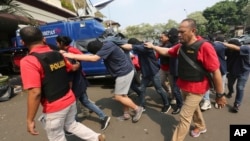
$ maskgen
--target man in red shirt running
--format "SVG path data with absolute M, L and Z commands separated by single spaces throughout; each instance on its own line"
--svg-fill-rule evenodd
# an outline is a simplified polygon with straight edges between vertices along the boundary
M 26 89 L 28 94 L 28 99 L 27 120 L 27 129 L 30 134 L 38 136 L 39 132 L 35 130 L 35 117 L 39 107 L 40 103 L 43 107 L 43 115 L 40 119 L 42 122 L 47 133 L 47 136 L 50 141 L 66 141 L 64 130 L 65 130 L 74 134 L 80 138 L 87 141 L 104 141 L 105 139 L 104 135 L 99 134 L 80 123 L 75 121 L 76 109 L 75 98 L 74 94 L 70 88 L 69 84 L 68 71 L 73 67 L 64 58 L 60 53 L 56 51 L 52 51 L 46 44 L 41 31 L 37 28 L 30 26 L 21 29 L 20 34 L 23 44 L 30 50 L 29 54 L 21 60 L 21 76 L 23 84 L 24 89 Z
M 178 57 L 178 76 L 177 84 L 182 92 L 184 102 L 180 112 L 180 121 L 175 130 L 171 141 L 183 141 L 189 130 L 193 118 L 194 128 L 191 132 L 192 137 L 199 137 L 200 133 L 204 133 L 207 131 L 205 123 L 199 104 L 202 99 L 204 94 L 209 88 L 209 81 L 207 77 L 202 73 L 192 67 L 179 52 L 181 48 L 185 54 L 191 59 L 195 62 L 201 64 L 204 69 L 208 72 L 213 73 L 213 80 L 215 85 L 216 95 L 216 102 L 221 108 L 225 106 L 226 100 L 223 94 L 222 81 L 221 74 L 219 68 L 220 65 L 215 51 L 211 44 L 205 41 L 200 47 L 194 47 L 194 44 L 202 38 L 196 36 L 196 21 L 192 19 L 184 19 L 181 23 L 178 30 L 179 34 L 178 35 L 180 42 L 181 43 L 171 48 L 163 48 L 155 46 L 151 43 L 145 43 L 145 47 L 152 48 L 162 55 L 168 55 L 172 57 Z

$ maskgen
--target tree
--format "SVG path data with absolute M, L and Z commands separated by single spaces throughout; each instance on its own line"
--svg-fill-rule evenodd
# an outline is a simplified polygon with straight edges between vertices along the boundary
M 194 12 L 188 15 L 188 18 L 192 18 L 192 19 L 196 20 L 198 33 L 199 35 L 203 35 L 207 34 L 206 28 L 207 22 L 206 18 L 203 16 L 201 11 L 196 11 L 198 12 Z
M 249 11 L 250 7 L 250 3 L 249 0 L 247 4 L 242 10 L 243 12 L 246 16 L 246 20 L 244 25 L 245 27 L 245 32 L 249 34 L 250 34 L 250 9 Z
M 167 23 L 164 28 L 166 29 L 164 30 L 169 29 L 174 27 L 177 28 L 179 24 L 174 20 L 170 19 L 169 19 Z
M 247 4 L 248 2 L 248 0 L 225 0 L 227 1 L 222 1 L 217 3 L 213 6 L 204 10 L 203 12 L 203 16 L 208 20 L 207 28 L 209 33 L 215 33 L 219 31 L 223 33 L 228 33 L 230 28 L 231 27 L 244 24 L 246 20 L 246 17 L 242 10 Z
M 168 23 L 164 24 L 163 23 L 159 23 L 152 25 L 151 25 L 147 23 L 143 23 L 139 25 L 127 26 L 129 27 L 125 28 L 125 32 L 124 34 L 129 38 L 133 37 L 142 40 L 154 41 L 158 40 L 159 36 L 159 34 L 166 30 L 167 30 L 173 27 L 177 27 L 178 25 L 179 24 L 175 21 L 170 19 L 169 21 L 168 19 Z

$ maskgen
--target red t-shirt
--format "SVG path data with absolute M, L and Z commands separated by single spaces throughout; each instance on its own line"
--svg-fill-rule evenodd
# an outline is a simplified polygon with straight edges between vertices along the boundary
M 68 46 L 67 50 L 66 48 L 67 52 L 68 52 L 76 54 L 83 54 L 80 50 L 74 47 L 70 46 Z
M 28 55 L 21 60 L 21 75 L 24 89 L 37 88 L 41 88 L 42 84 L 42 81 L 44 77 L 44 72 L 42 67 L 40 63 L 36 57 L 31 55 Z M 53 102 L 49 103 L 46 99 L 42 99 L 41 102 L 41 103 L 43 107 L 43 112 L 46 113 L 50 113 L 59 111 L 67 107 L 73 103 L 74 101 L 75 103 L 75 97 L 71 89 L 66 95 L 59 99 Z M 32 49 L 30 52 L 36 52 L 40 53 L 50 51 L 51 49 L 47 46 L 43 45 L 45 46 L 38 46 Z M 71 70 L 72 66 L 70 63 L 66 63 L 66 65 L 67 71 Z
M 197 59 L 203 66 L 206 70 L 210 72 L 214 72 L 215 70 L 219 69 L 220 64 L 216 53 L 213 47 L 210 43 L 206 42 L 205 41 L 199 49 Z M 203 81 L 199 82 L 192 82 L 180 79 L 180 77 L 177 81 L 177 84 L 181 90 L 197 94 L 204 94 L 209 88 L 209 82 L 207 78 L 205 76 L 205 79 Z M 170 56 L 175 57 L 179 54 L 179 49 L 181 45 L 182 44 L 177 44 L 177 45 L 171 48 L 168 52 Z

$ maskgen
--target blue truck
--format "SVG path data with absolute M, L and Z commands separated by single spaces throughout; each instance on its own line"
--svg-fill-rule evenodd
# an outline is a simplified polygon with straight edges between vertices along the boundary
M 105 29 L 105 28 L 102 23 L 102 20 L 98 18 L 90 17 L 78 17 L 74 18 L 70 18 L 66 20 L 68 21 L 59 21 L 47 23 L 43 25 L 38 26 L 38 27 L 42 32 L 44 36 L 46 39 L 47 44 L 53 47 L 56 47 L 56 37 L 59 35 L 68 36 L 72 38 L 72 42 L 71 45 L 79 49 L 84 53 L 87 54 L 88 52 L 86 48 L 87 43 L 91 40 L 95 39 L 104 33 Z M 8 59 L 4 59 L 6 62 L 6 60 L 10 60 L 8 64 L 2 67 L 7 67 L 11 62 L 12 64 L 12 69 L 14 65 L 15 66 L 15 70 L 17 73 L 19 66 L 19 62 L 21 58 L 27 54 L 27 48 L 26 48 L 21 44 L 21 40 L 19 34 L 19 30 L 16 31 L 16 36 L 12 38 L 13 46 L 14 47 L 9 47 L 4 49 L 6 50 L 1 49 L 0 52 L 4 53 L 5 54 L 10 54 Z M 101 60 L 97 62 L 86 62 L 82 61 L 83 69 L 86 74 L 87 77 L 91 77 L 95 78 L 102 77 L 108 77 L 110 76 L 104 64 L 103 60 Z M 15 60 L 13 59 L 16 58 Z

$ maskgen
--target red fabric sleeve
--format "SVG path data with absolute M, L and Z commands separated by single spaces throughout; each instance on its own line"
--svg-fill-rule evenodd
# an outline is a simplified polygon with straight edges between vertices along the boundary
M 20 66 L 22 81 L 24 89 L 35 88 L 40 88 L 41 86 L 42 78 L 43 74 L 43 70 L 41 65 L 37 59 L 33 56 L 27 56 L 23 58 L 20 63 L 22 64 Z M 31 78 L 33 79 L 30 79 Z

